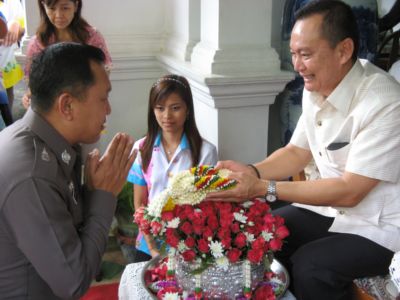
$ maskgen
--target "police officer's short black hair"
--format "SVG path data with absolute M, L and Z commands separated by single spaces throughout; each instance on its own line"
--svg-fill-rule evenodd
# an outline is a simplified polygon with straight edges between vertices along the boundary
M 91 85 L 95 83 L 95 78 L 90 65 L 91 61 L 101 64 L 105 62 L 105 56 L 102 50 L 96 47 L 88 45 L 75 43 L 57 43 L 47 47 L 40 53 L 34 57 L 30 69 L 29 86 L 31 93 L 31 105 L 33 109 L 42 112 L 47 112 L 52 107 L 57 96 L 62 93 L 67 92 L 76 97 L 81 97 Z
M 342 1 L 336 0 L 315 0 L 310 2 L 296 12 L 295 17 L 295 21 L 301 20 L 316 14 L 321 14 L 323 17 L 321 32 L 322 37 L 327 40 L 332 47 L 336 47 L 338 43 L 347 38 L 352 39 L 354 44 L 354 51 L 352 57 L 353 61 L 356 61 L 359 47 L 359 32 L 356 18 L 350 6 Z

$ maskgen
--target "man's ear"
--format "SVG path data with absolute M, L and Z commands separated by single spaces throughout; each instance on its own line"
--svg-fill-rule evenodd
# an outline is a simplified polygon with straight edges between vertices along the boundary
M 72 121 L 74 117 L 73 105 L 76 100 L 68 93 L 63 93 L 58 96 L 57 100 L 57 109 L 59 113 L 65 120 Z
M 346 38 L 338 44 L 341 63 L 344 64 L 348 62 L 348 61 L 352 59 L 353 52 L 355 51 L 354 44 L 353 40 L 350 38 Z

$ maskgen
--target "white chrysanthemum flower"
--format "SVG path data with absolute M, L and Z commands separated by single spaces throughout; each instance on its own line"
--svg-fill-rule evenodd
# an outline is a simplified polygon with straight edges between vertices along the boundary
M 178 247 L 177 248 L 180 253 L 181 253 L 188 249 L 186 245 L 183 240 L 180 240 L 178 244 Z
M 163 300 L 179 300 L 180 298 L 179 299 L 179 295 L 178 293 L 174 293 L 168 292 L 164 294 Z
M 240 205 L 247 209 L 253 205 L 254 203 L 251 201 L 248 201 L 244 202 Z
M 177 217 L 173 219 L 167 223 L 167 227 L 170 228 L 178 228 L 178 227 L 180 223 L 180 219 L 181 218 Z
M 214 257 L 214 258 L 218 258 L 223 256 L 223 247 L 221 243 L 222 242 L 216 241 L 211 241 L 209 247 L 210 245 L 210 248 L 211 252 Z
M 246 236 L 247 242 L 252 243 L 254 240 L 255 242 L 255 239 L 254 234 L 248 233 L 249 232 L 244 232 L 245 236 Z
M 229 261 L 227 257 L 225 256 L 221 256 L 223 257 L 216 258 L 215 261 L 217 265 L 217 267 L 223 269 L 225 271 L 227 271 L 229 266 Z
M 269 232 L 265 231 L 262 231 L 261 234 L 265 241 L 269 242 L 273 237 L 273 234 Z
M 239 222 L 245 224 L 247 220 L 247 217 L 245 216 L 241 213 L 234 212 L 236 213 L 232 214 L 234 215 L 234 219 Z

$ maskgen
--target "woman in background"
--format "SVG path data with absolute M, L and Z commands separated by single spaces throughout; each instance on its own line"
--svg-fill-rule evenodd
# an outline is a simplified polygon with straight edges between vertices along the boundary
M 135 210 L 143 206 L 147 206 L 152 199 L 167 187 L 169 178 L 174 174 L 200 164 L 214 165 L 218 161 L 216 147 L 202 138 L 196 126 L 192 94 L 188 81 L 184 77 L 176 75 L 167 75 L 160 78 L 151 88 L 148 107 L 148 130 L 146 136 L 135 143 L 133 149 L 139 149 L 137 157 L 128 175 L 128 181 L 134 183 L 134 202 Z M 143 261 L 151 259 L 159 254 L 158 246 L 151 236 L 140 233 L 137 239 L 137 250 L 135 261 Z
M 8 108 L 10 112 L 10 116 L 5 121 L 6 125 L 10 125 L 13 122 L 11 114 L 14 100 L 14 87 L 24 76 L 22 68 L 20 64 L 16 60 L 14 52 L 19 46 L 18 44 L 25 31 L 24 12 L 20 0 L 0 0 L 0 11 L 7 22 L 8 31 L 0 43 L 2 55 L 0 65 L 0 70 L 2 73 L 2 84 L 7 94 L 5 100 L 5 95 L 1 95 L 0 103 L 8 103 Z
M 25 69 L 25 75 L 29 81 L 29 73 L 30 63 L 33 57 L 40 52 L 46 47 L 52 44 L 60 42 L 76 42 L 84 44 L 88 44 L 100 48 L 104 53 L 106 57 L 105 65 L 108 71 L 111 69 L 112 63 L 111 58 L 104 39 L 100 32 L 93 27 L 81 16 L 82 4 L 82 0 L 38 0 L 38 4 L 40 11 L 40 24 L 34 37 L 30 40 L 27 51 L 27 63 Z M 27 108 L 30 102 L 30 91 L 23 97 L 23 105 Z

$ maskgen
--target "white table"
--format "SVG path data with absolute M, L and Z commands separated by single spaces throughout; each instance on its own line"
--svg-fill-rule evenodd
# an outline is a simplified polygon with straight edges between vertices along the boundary
M 136 263 L 128 264 L 125 269 L 122 275 L 120 282 L 118 294 L 120 300 L 153 300 L 153 298 L 149 296 L 147 292 L 144 288 L 141 283 L 141 272 L 146 262 Z M 280 300 L 296 300 L 294 296 L 288 290 Z

